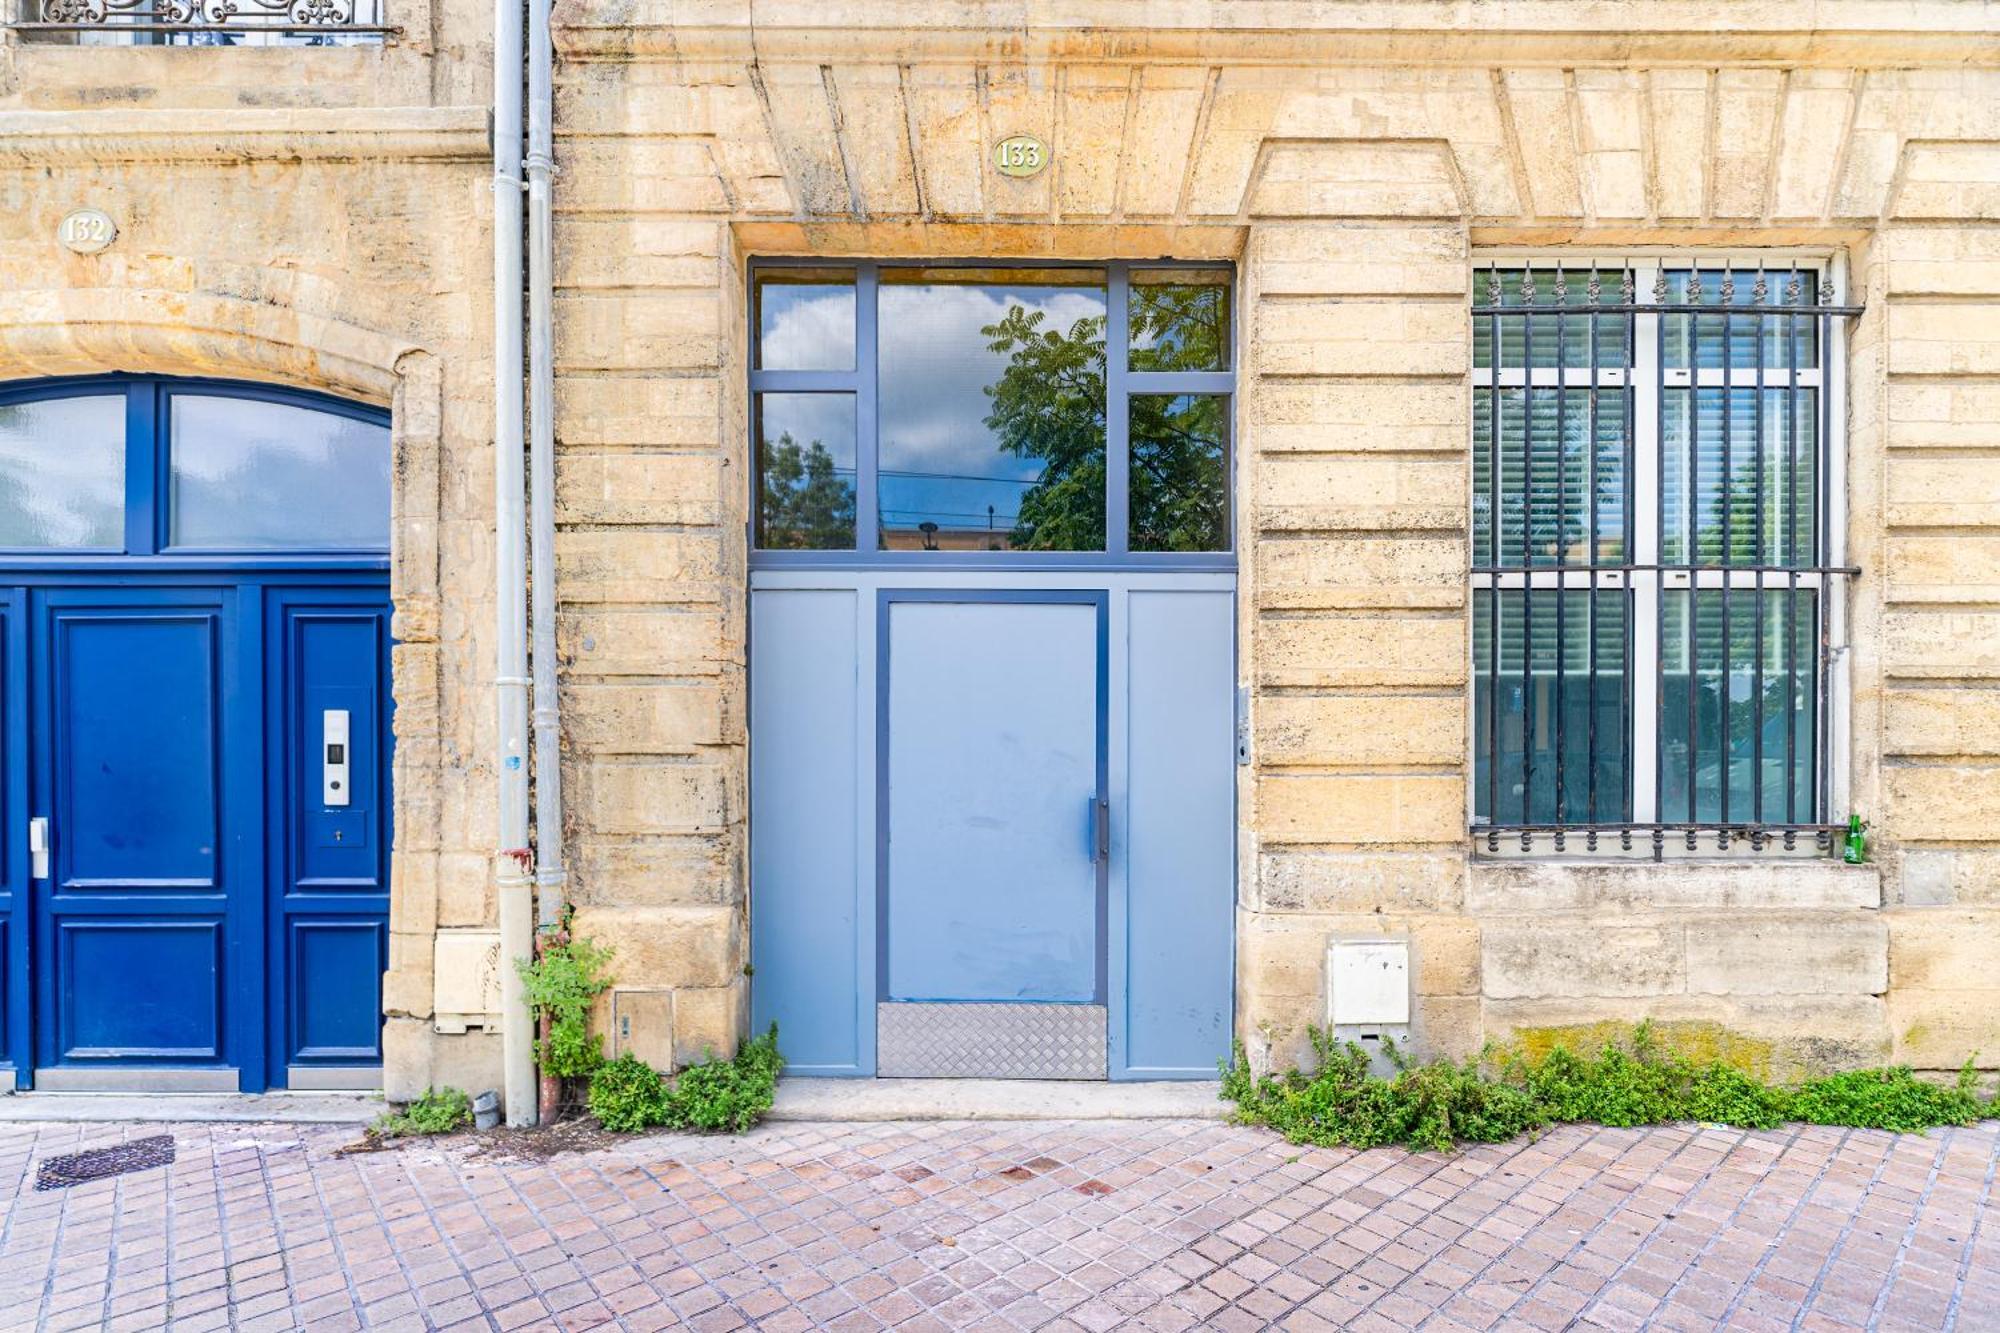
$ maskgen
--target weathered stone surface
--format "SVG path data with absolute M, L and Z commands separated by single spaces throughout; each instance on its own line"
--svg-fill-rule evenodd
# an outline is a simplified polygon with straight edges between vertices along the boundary
M 612 945 L 618 951 L 610 969 L 620 985 L 641 985 L 674 988 L 731 986 L 739 980 L 743 964 L 742 915 L 731 905 L 639 908 L 577 906 L 573 932 Z
M 1464 835 L 1464 784 L 1459 778 L 1415 775 L 1325 775 L 1287 774 L 1279 771 L 1260 778 L 1257 790 L 1259 819 L 1266 843 L 1299 843 L 1351 845 L 1445 843 L 1460 841 Z
M 1852 867 L 1821 859 L 1745 863 L 1651 862 L 1474 861 L 1468 876 L 1467 906 L 1474 914 L 1590 913 L 1617 916 L 1652 910 L 1667 911 L 1858 909 L 1878 907 L 1882 899 L 1879 872 L 1874 866 Z
M 1891 988 L 1943 992 L 1968 991 L 2000 992 L 2000 951 L 1992 946 L 2000 933 L 2000 911 L 1942 911 L 1910 910 L 1885 913 L 1889 942 L 1889 980 Z M 1989 1017 L 2000 1034 L 2000 1008 Z
M 1255 741 L 1266 763 L 1272 766 L 1337 767 L 1374 767 L 1399 764 L 1453 764 L 1463 759 L 1467 705 L 1461 693 L 1445 695 L 1270 695 L 1257 704 Z
M 1940 991 L 1898 988 L 1889 995 L 1887 1019 L 1893 1039 L 1892 1060 L 1926 1070 L 1956 1070 L 1976 1052 L 1980 1052 L 1979 1067 L 1990 1067 L 1991 1057 L 1984 1054 L 2000 1031 L 2000 990 L 1962 990 Z
M 1751 919 L 1741 917 L 1689 921 L 1686 927 L 1687 989 L 1690 993 L 1741 996 L 1773 994 L 1798 995 L 1816 994 L 1847 995 L 1879 994 L 1888 989 L 1888 930 L 1879 912 L 1809 915 L 1777 914 Z
M 1553 916 L 1532 920 L 1513 918 L 1487 922 L 1482 932 L 1484 993 L 1489 999 L 1612 998 L 1676 994 L 1687 990 L 1686 929 L 1677 923 L 1613 926 L 1591 918 Z
M 1259 905 L 1269 911 L 1323 913 L 1459 912 L 1464 902 L 1465 860 L 1461 852 L 1326 852 L 1284 848 L 1263 853 L 1259 861 Z
M 710 1059 L 734 1057 L 738 1040 L 745 1034 L 748 1020 L 747 987 L 739 980 L 731 985 L 682 988 L 674 996 L 674 1052 L 676 1065 L 682 1066 Z
M 1889 1007 L 1875 996 L 1728 997 L 1682 995 L 1634 998 L 1485 999 L 1481 1017 L 1488 1036 L 1539 1051 L 1561 1042 L 1574 1050 L 1593 1050 L 1606 1041 L 1628 1036 L 1633 1024 L 1649 1020 L 1663 1039 L 1699 1058 L 1717 1058 L 1772 1079 L 1783 1080 L 1840 1069 L 1885 1063 L 1891 1055 Z

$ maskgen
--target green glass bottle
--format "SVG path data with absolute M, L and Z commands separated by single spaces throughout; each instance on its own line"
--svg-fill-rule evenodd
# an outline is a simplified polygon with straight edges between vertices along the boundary
M 1867 858 L 1867 846 L 1865 834 L 1866 822 L 1857 814 L 1851 814 L 1844 843 L 1843 860 L 1848 864 L 1860 865 L 1865 863 Z

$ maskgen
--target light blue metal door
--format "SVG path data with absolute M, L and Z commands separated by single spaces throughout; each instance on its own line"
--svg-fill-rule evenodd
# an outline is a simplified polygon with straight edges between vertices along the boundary
M 1101 994 L 1100 870 L 1096 841 L 1101 816 L 1099 606 L 1091 602 L 938 601 L 891 601 L 888 619 L 886 996 L 893 1000 L 1093 1001 Z
M 1105 742 L 1104 601 L 1099 593 L 884 593 L 881 724 L 882 1023 L 880 1060 L 886 1072 L 1026 1074 L 1103 1078 L 1105 869 L 1108 861 Z M 952 1067 L 946 1046 L 1069 1044 L 1087 1026 L 1085 1068 L 995 1067 Z M 974 1007 L 939 1013 L 937 1003 Z

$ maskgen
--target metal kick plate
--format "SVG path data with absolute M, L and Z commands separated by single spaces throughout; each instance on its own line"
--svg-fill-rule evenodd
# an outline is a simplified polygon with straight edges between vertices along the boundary
M 877 1074 L 882 1077 L 1102 1080 L 1107 1079 L 1107 1007 L 1093 1004 L 883 1002 L 877 1007 Z

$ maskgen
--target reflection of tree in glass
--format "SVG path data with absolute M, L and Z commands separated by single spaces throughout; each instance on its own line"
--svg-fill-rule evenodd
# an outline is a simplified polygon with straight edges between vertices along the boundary
M 1224 352 L 1228 338 L 1227 287 L 1220 284 L 1195 286 L 1135 283 L 1130 288 L 1129 316 L 1132 370 L 1140 371 L 1196 371 L 1221 369 L 1227 364 Z
M 1137 551 L 1217 551 L 1227 549 L 1227 528 L 1223 398 L 1211 395 L 1136 395 L 1131 398 L 1130 549 Z
M 986 388 L 992 405 L 985 422 L 1004 452 L 1043 463 L 1040 479 L 1024 493 L 1010 545 L 1015 549 L 1066 550 L 1103 550 L 1105 526 L 1105 449 L 1104 316 L 1078 318 L 1067 331 L 1042 329 L 1045 313 L 1016 304 L 996 323 L 982 327 L 992 351 L 1010 357 L 997 383 Z
M 832 454 L 817 440 L 801 447 L 787 431 L 765 446 L 761 500 L 762 546 L 771 549 L 837 549 L 853 547 L 856 517 L 855 499 L 851 483 L 838 474 Z
M 1067 331 L 1043 328 L 1044 313 L 1015 306 L 998 322 L 983 328 L 992 350 L 1010 358 L 998 382 L 987 390 L 993 404 L 985 423 L 1006 453 L 1043 463 L 1040 480 L 1024 494 L 1011 544 L 1014 549 L 1071 550 L 1103 549 L 1105 528 L 1105 318 L 1097 315 L 1076 320 Z M 1133 550 L 1216 550 L 1226 548 L 1226 490 L 1220 397 L 1136 395 L 1130 399 L 1130 545 Z M 1227 327 L 1212 289 L 1154 287 L 1131 305 L 1135 344 L 1143 338 L 1177 365 L 1216 365 Z

